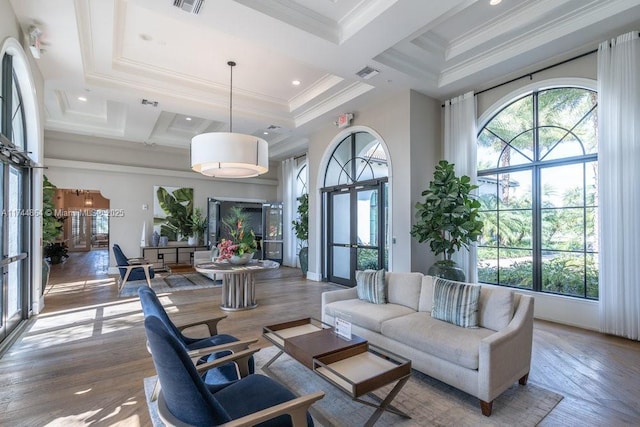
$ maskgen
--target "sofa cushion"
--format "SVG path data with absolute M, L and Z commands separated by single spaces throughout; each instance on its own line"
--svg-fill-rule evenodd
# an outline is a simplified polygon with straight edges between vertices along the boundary
M 486 286 L 482 285 L 479 302 L 479 326 L 497 331 L 499 331 L 506 327 L 513 318 L 514 304 L 514 294 L 513 290 L 507 288 Z
M 478 325 L 478 304 L 480 292 L 480 286 L 447 280 L 438 277 L 434 281 L 433 306 L 431 314 L 434 318 L 467 328 L 476 328 Z
M 335 317 L 337 313 L 343 313 L 349 315 L 351 323 L 366 329 L 380 333 L 382 323 L 387 320 L 416 312 L 408 307 L 396 304 L 374 304 L 358 299 L 352 299 L 333 302 L 325 306 L 325 314 L 330 316 Z
M 416 312 L 408 315 L 388 320 L 382 323 L 381 331 L 383 336 L 393 339 L 418 350 L 466 368 L 477 370 L 479 366 L 479 355 L 480 341 L 496 332 L 483 328 L 464 328 L 433 318 L 426 312 Z
M 400 273 L 392 272 L 386 272 L 388 303 L 400 304 L 416 311 L 418 308 L 418 304 L 420 296 L 421 284 L 423 276 L 422 273 L 416 272 L 404 272 Z
M 420 294 L 418 311 L 431 312 L 433 305 L 433 283 L 434 277 L 429 275 L 425 275 L 422 277 L 422 281 Z
M 357 294 L 359 299 L 376 304 L 387 304 L 387 296 L 386 294 L 387 288 L 385 280 L 385 269 L 373 270 L 355 271 Z

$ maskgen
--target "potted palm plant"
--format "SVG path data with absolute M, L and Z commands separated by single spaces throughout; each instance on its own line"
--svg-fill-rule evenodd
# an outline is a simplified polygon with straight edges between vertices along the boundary
M 200 208 L 195 208 L 193 213 L 189 218 L 191 230 L 191 235 L 188 240 L 188 245 L 197 245 L 200 241 L 200 237 L 203 236 L 206 226 L 206 218 L 204 217 Z
M 308 194 L 303 194 L 299 199 L 299 205 L 297 209 L 298 216 L 297 220 L 292 221 L 292 227 L 299 242 L 299 257 L 301 269 L 304 275 L 306 275 L 308 268 L 308 248 L 307 244 L 308 236 Z
M 443 254 L 444 259 L 437 262 L 429 268 L 428 274 L 453 280 L 465 281 L 465 274 L 452 259 L 452 255 L 462 247 L 468 248 L 470 243 L 477 241 L 482 233 L 483 223 L 479 218 L 480 202 L 471 196 L 471 192 L 479 186 L 471 184 L 471 179 L 467 176 L 456 177 L 454 169 L 454 165 L 442 159 L 436 167 L 433 180 L 422 194 L 424 202 L 416 204 L 416 222 L 411 229 L 411 235 L 420 242 L 429 242 L 430 247 L 436 256 Z

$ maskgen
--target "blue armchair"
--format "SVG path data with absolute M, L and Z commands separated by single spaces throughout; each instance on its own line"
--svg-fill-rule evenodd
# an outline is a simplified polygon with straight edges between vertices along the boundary
M 120 274 L 121 278 L 120 289 L 124 286 L 127 281 L 146 280 L 148 286 L 152 286 L 150 281 L 154 276 L 153 265 L 142 258 L 127 258 L 122 251 L 118 244 L 113 244 L 113 251 Z
M 254 372 L 255 367 L 252 352 L 247 350 L 249 345 L 255 343 L 258 339 L 239 341 L 236 337 L 226 334 L 218 334 L 217 325 L 226 315 L 216 317 L 176 326 L 169 317 L 153 289 L 146 287 L 139 287 L 138 293 L 145 318 L 152 317 L 157 317 L 182 346 L 194 364 L 198 365 L 197 369 L 202 372 L 204 381 L 210 385 L 217 385 L 222 387 Z M 201 338 L 193 338 L 185 336 L 182 332 L 187 329 L 198 325 L 207 325 L 210 337 Z M 232 357 L 236 351 L 240 353 Z M 158 393 L 156 389 L 154 396 Z
M 303 426 L 313 426 L 313 422 L 307 411 L 310 405 L 324 396 L 324 392 L 318 392 L 297 398 L 293 393 L 277 382 L 263 375 L 253 374 L 241 379 L 222 389 L 212 391 L 203 381 L 182 345 L 173 334 L 169 332 L 161 320 L 154 316 L 145 318 L 145 329 L 153 360 L 162 389 L 158 398 L 158 412 L 161 419 L 168 425 L 212 426 L 234 421 L 234 425 L 245 426 L 259 425 L 264 427 Z

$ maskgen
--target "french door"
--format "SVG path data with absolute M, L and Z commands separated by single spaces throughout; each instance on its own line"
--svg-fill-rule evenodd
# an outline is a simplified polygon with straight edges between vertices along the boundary
M 26 248 L 28 244 L 28 228 L 24 222 L 28 219 L 25 196 L 28 195 L 28 174 L 22 169 L 3 162 L 0 167 L 0 188 L 2 192 L 0 202 L 3 213 L 0 230 L 0 251 L 2 255 L 0 262 L 0 267 L 2 272 L 0 282 L 1 286 L 0 299 L 0 342 L 24 319 L 28 304 L 28 290 L 26 286 L 28 282 L 28 256 Z
M 386 181 L 376 181 L 371 183 L 346 186 L 328 190 L 325 194 L 327 219 L 326 224 L 326 234 L 327 238 L 326 255 L 327 277 L 329 281 L 348 286 L 355 286 L 355 270 L 378 269 L 386 267 L 387 263 L 387 246 L 386 217 L 387 213 L 386 200 Z

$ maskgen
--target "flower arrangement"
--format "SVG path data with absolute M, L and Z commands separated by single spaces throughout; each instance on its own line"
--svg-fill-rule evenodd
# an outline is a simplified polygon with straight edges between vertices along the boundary
M 232 238 L 228 239 L 223 238 L 217 246 L 219 253 L 218 259 L 221 260 L 229 259 L 233 256 L 241 256 L 248 253 L 253 253 L 257 248 L 257 244 L 255 240 L 255 235 L 253 230 L 247 229 L 246 224 L 248 222 L 246 213 L 240 207 L 233 207 L 228 217 L 222 220 L 223 224 Z

